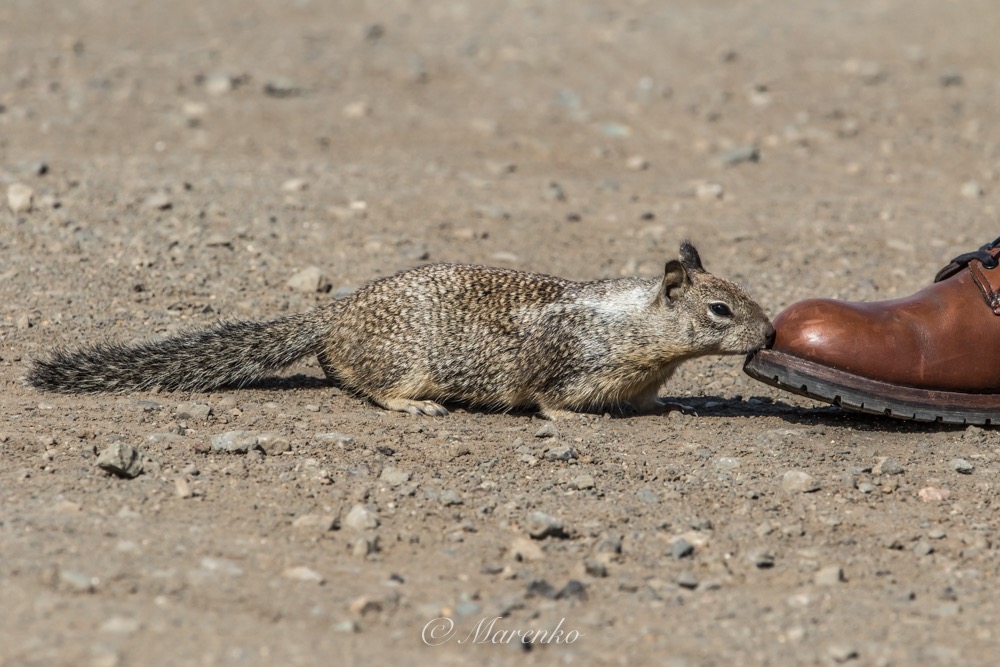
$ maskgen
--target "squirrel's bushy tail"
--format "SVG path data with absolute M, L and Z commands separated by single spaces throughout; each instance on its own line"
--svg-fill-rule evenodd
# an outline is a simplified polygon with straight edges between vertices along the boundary
M 30 384 L 39 389 L 67 393 L 117 393 L 148 390 L 157 387 L 167 390 L 201 391 L 230 386 L 245 386 L 308 355 L 319 353 L 329 328 L 321 308 L 265 322 L 242 321 L 222 322 L 212 327 L 158 340 L 128 344 L 105 342 L 75 350 L 58 350 L 50 358 L 35 361 L 27 377 Z

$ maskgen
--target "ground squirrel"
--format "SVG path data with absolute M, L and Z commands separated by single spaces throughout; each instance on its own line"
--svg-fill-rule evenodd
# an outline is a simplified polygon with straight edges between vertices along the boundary
M 304 312 L 265 322 L 233 321 L 155 341 L 126 344 L 104 342 L 73 351 L 57 351 L 48 359 L 35 361 L 27 379 L 38 389 L 73 393 L 139 391 L 153 389 L 196 391 L 247 385 L 308 355 L 316 355 L 330 381 L 369 398 L 385 409 L 437 416 L 448 414 L 440 403 L 452 401 L 498 410 L 535 406 L 550 418 L 575 411 L 644 410 L 658 406 L 657 392 L 681 361 L 704 354 L 745 354 L 763 347 L 775 331 L 761 308 L 739 286 L 706 273 L 695 247 L 684 241 L 679 260 L 667 261 L 662 279 L 625 278 L 583 282 L 501 268 L 453 264 L 426 265 L 374 281 L 344 299 Z

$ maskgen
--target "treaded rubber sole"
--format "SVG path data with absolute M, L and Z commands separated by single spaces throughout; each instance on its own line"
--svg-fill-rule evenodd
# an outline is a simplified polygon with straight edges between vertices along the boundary
M 743 370 L 753 378 L 783 390 L 852 410 L 907 420 L 953 424 L 1000 425 L 1000 394 L 962 393 L 904 387 L 869 379 L 772 350 L 762 350 L 748 356 Z

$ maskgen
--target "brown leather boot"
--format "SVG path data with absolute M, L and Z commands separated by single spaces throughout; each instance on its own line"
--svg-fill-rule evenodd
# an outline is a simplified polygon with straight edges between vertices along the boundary
M 847 408 L 905 419 L 951 423 L 1000 424 L 1000 238 L 977 251 L 959 256 L 938 273 L 933 284 L 907 298 L 869 303 L 855 303 L 813 298 L 793 304 L 773 319 L 777 335 L 771 348 L 749 356 L 743 369 L 751 376 L 776 387 Z

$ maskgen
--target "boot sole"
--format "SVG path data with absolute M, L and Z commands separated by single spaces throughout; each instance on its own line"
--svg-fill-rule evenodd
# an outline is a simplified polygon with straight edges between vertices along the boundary
M 900 419 L 927 422 L 986 425 L 1000 424 L 1000 394 L 965 393 L 922 389 L 899 386 L 862 377 L 772 350 L 762 350 L 748 356 L 743 369 L 750 377 L 780 389 L 845 408 Z

